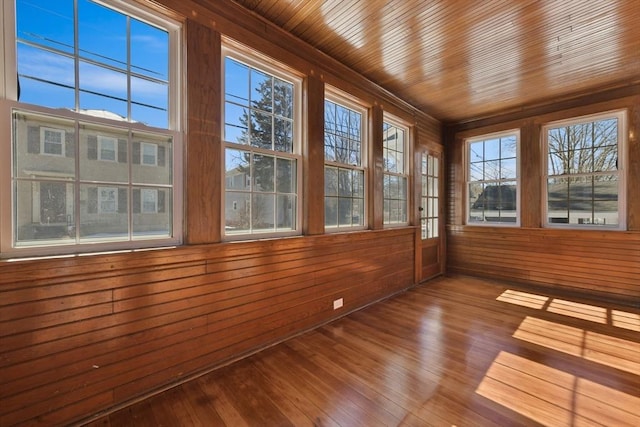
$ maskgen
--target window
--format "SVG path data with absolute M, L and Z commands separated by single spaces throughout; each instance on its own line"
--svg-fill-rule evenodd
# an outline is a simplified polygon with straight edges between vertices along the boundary
M 152 213 L 157 213 L 158 209 L 158 189 L 142 189 L 141 192 L 142 201 L 141 199 L 142 212 L 147 214 Z
M 249 53 L 228 40 L 224 49 L 224 171 L 225 193 L 224 212 L 225 236 L 237 238 L 268 234 L 276 235 L 299 234 L 301 207 L 299 200 L 300 164 L 300 114 L 301 79 L 282 67 L 277 66 L 271 61 Z
M 365 192 L 365 170 L 364 166 L 365 146 L 364 122 L 366 123 L 366 110 L 335 91 L 329 90 L 326 95 L 325 104 L 324 146 L 325 160 L 325 227 L 330 230 L 362 228 L 365 226 Z
M 41 153 L 50 155 L 63 156 L 64 154 L 65 132 L 62 130 L 43 127 L 40 128 L 41 140 Z
M 467 140 L 467 207 L 468 212 L 467 219 L 467 224 L 484 225 L 519 225 L 519 179 L 518 168 L 519 134 L 517 130 L 504 133 L 484 136 Z
M 142 142 L 141 147 L 142 162 L 141 164 L 149 166 L 157 166 L 158 149 L 158 145 L 150 143 Z
M 550 123 L 543 127 L 543 134 L 546 157 L 545 179 L 546 187 L 546 226 L 564 226 L 586 228 L 612 228 L 625 229 L 624 204 L 624 161 L 623 157 L 625 140 L 624 135 L 625 119 L 624 112 L 614 112 L 600 115 L 578 118 L 566 121 Z
M 98 198 L 99 196 L 98 205 L 98 213 L 106 214 L 114 213 L 118 212 L 118 189 L 110 187 L 98 187 Z
M 439 235 L 439 184 L 439 158 L 429 153 L 422 153 L 421 158 L 421 201 L 420 206 L 421 238 L 426 239 L 437 238 Z
M 383 124 L 383 168 L 384 172 L 383 193 L 384 204 L 383 215 L 383 221 L 385 225 L 400 224 L 407 224 L 408 196 L 407 197 L 408 185 L 408 167 L 407 162 L 408 146 L 408 129 L 400 125 L 396 125 L 393 121 L 385 121 Z
M 112 249 L 145 247 L 179 243 L 181 239 L 181 202 L 181 184 L 180 81 L 180 25 L 147 9 L 118 0 L 49 2 L 38 0 L 4 1 L 3 46 L 2 76 L 17 76 L 0 82 L 0 137 L 13 143 L 0 146 L 0 180 L 2 199 L 0 206 L 0 252 L 3 257 L 16 254 L 41 255 Z M 141 211 L 154 214 L 140 217 Z
M 98 151 L 98 159 L 102 161 L 116 161 L 117 151 L 117 142 L 116 138 L 97 135 Z

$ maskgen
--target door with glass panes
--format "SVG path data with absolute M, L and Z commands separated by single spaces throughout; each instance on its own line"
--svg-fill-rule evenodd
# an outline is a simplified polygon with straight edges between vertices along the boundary
M 422 281 L 442 273 L 444 268 L 442 229 L 443 224 L 442 217 L 441 189 L 442 155 L 424 148 L 420 152 L 420 163 L 419 167 L 420 181 L 420 202 L 418 207 L 420 228 L 420 243 L 417 247 L 418 252 L 417 263 L 419 280 Z

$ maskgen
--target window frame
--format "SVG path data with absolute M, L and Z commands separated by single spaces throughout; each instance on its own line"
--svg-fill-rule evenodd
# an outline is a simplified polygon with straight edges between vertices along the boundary
M 0 129 L 7 129 L 1 136 L 11 141 L 0 156 L 0 258 L 61 255 L 102 251 L 139 249 L 155 247 L 174 246 L 182 243 L 183 235 L 183 173 L 182 134 L 184 105 L 182 68 L 183 64 L 183 24 L 169 16 L 142 5 L 128 3 L 122 0 L 104 0 L 99 3 L 106 7 L 158 28 L 168 33 L 168 114 L 167 127 L 159 128 L 132 121 L 115 119 L 111 117 L 91 114 L 87 112 L 53 108 L 18 101 L 17 79 L 6 76 L 16 76 L 17 70 L 16 8 L 14 0 L 0 0 L 3 29 L 0 33 L 0 56 L 4 61 L 4 65 L 0 66 Z M 16 240 L 16 196 L 14 192 L 14 143 L 13 112 L 22 112 L 50 118 L 54 120 L 70 120 L 75 122 L 75 147 L 76 168 L 79 161 L 79 126 L 83 124 L 128 132 L 130 136 L 138 132 L 155 134 L 170 138 L 172 145 L 171 177 L 173 182 L 169 185 L 159 185 L 171 193 L 173 207 L 168 211 L 170 215 L 168 236 L 141 238 L 137 236 L 132 219 L 133 214 L 129 212 L 129 234 L 125 239 L 107 240 L 96 242 L 86 242 L 82 239 L 69 242 L 46 242 L 32 241 L 24 245 Z M 76 177 L 74 216 L 78 222 L 80 182 Z M 132 181 L 127 185 L 132 188 L 139 185 Z M 63 139 L 63 157 L 66 149 Z M 116 144 L 116 162 L 118 155 L 118 149 Z M 129 190 L 129 206 L 132 197 Z M 98 185 L 109 186 L 101 181 Z
M 626 201 L 627 175 L 627 160 L 626 151 L 628 147 L 627 129 L 628 125 L 628 113 L 626 109 L 617 109 L 591 114 L 571 117 L 544 123 L 541 127 L 542 165 L 541 177 L 542 199 L 542 228 L 605 231 L 627 231 L 627 205 Z M 593 172 L 589 173 L 554 175 L 549 175 L 549 147 L 548 134 L 550 129 L 567 126 L 591 123 L 612 118 L 617 118 L 617 168 L 613 171 Z M 617 203 L 618 211 L 618 224 L 613 225 L 584 223 L 555 223 L 549 221 L 548 179 L 552 176 L 569 178 L 579 176 L 596 176 L 602 174 L 611 175 L 615 174 L 618 178 L 618 199 Z
M 221 150 L 222 165 L 221 170 L 222 193 L 221 208 L 221 235 L 223 241 L 236 241 L 286 237 L 291 236 L 301 235 L 303 228 L 303 158 L 302 154 L 303 144 L 303 123 L 304 119 L 302 102 L 303 96 L 303 76 L 300 72 L 273 58 L 223 35 L 221 39 L 221 118 L 220 122 L 222 139 Z M 227 220 L 226 155 L 227 149 L 249 152 L 252 159 L 254 155 L 262 155 L 273 157 L 275 162 L 280 159 L 293 161 L 296 165 L 295 178 L 295 193 L 280 193 L 274 188 L 273 193 L 277 200 L 278 194 L 295 194 L 296 199 L 295 216 L 295 225 L 292 229 L 280 230 L 274 229 L 264 230 L 251 228 L 245 232 L 227 232 L 226 226 Z M 226 122 L 226 58 L 256 70 L 293 85 L 292 138 L 292 148 L 291 152 L 278 151 L 259 147 L 249 144 L 243 144 L 226 140 L 225 126 Z M 247 177 L 246 185 L 251 189 L 245 192 L 250 197 L 261 192 L 253 190 L 253 177 Z M 240 203 L 230 205 L 230 210 L 237 210 Z M 249 167 L 253 167 L 252 161 Z
M 386 222 L 384 215 L 384 207 L 383 210 L 383 227 L 388 228 L 406 226 L 410 224 L 409 207 L 409 202 L 411 198 L 410 184 L 411 180 L 410 170 L 411 146 L 412 148 L 410 126 L 400 119 L 385 112 L 383 119 L 383 136 L 384 134 L 384 125 L 387 124 L 403 131 L 405 136 L 403 143 L 403 172 L 391 172 L 386 169 L 385 164 L 385 141 L 383 137 L 383 203 L 387 200 L 397 200 L 384 198 L 384 182 L 385 176 L 390 175 L 405 179 L 405 203 L 404 212 L 406 221 L 402 222 Z
M 361 225 L 327 225 L 327 219 L 325 213 L 324 229 L 326 233 L 336 233 L 363 230 L 368 229 L 369 225 L 369 185 L 369 169 L 368 164 L 370 147 L 369 134 L 369 106 L 355 97 L 335 87 L 329 85 L 325 85 L 325 91 L 324 102 L 328 101 L 348 109 L 356 112 L 360 114 L 361 133 L 360 144 L 361 149 L 360 156 L 360 165 L 350 165 L 346 163 L 327 160 L 323 140 L 323 157 L 325 176 L 327 167 L 334 168 L 338 170 L 348 170 L 352 172 L 357 171 L 362 172 L 363 176 L 363 196 L 362 200 L 364 217 Z M 326 213 L 326 195 L 323 190 L 324 207 Z M 326 176 L 323 187 L 326 188 Z
M 516 228 L 521 226 L 521 164 L 521 133 L 519 128 L 493 132 L 465 138 L 463 143 L 464 147 L 464 174 L 465 180 L 464 195 L 465 215 L 464 224 L 468 226 L 497 227 L 507 227 Z M 471 181 L 470 173 L 471 159 L 469 153 L 471 144 L 498 138 L 510 137 L 515 135 L 516 141 L 515 153 L 516 169 L 516 178 L 503 178 L 492 180 Z M 515 214 L 515 221 L 511 222 L 505 221 L 499 222 L 484 221 L 471 221 L 471 204 L 469 200 L 470 193 L 469 188 L 472 182 L 484 183 L 489 182 L 501 183 L 502 182 L 511 182 L 516 181 Z M 504 158 L 500 155 L 496 160 L 500 161 Z

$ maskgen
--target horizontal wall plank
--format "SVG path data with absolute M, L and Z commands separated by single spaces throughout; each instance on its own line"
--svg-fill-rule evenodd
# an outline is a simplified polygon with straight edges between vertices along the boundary
M 29 420 L 36 424 L 42 420 L 72 420 L 107 408 L 243 355 L 405 289 L 413 284 L 414 270 L 415 228 L 397 229 L 184 247 L 141 253 L 112 254 L 104 261 L 99 257 L 75 257 L 64 260 L 69 269 L 55 269 L 46 277 L 30 271 L 49 264 L 50 260 L 12 263 L 9 271 L 14 278 L 32 277 L 34 282 L 18 281 L 7 289 L 0 288 L 0 314 L 3 345 L 0 355 L 0 375 L 3 379 L 1 421 L 9 425 Z M 333 300 L 343 298 L 345 307 L 334 311 Z M 100 269 L 102 276 L 92 279 L 90 269 Z M 72 291 L 64 298 L 65 286 Z

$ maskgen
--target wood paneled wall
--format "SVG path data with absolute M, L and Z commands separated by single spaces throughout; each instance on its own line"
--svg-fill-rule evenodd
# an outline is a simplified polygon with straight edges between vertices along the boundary
M 0 425 L 62 425 L 86 418 L 153 392 L 408 288 L 414 284 L 417 228 L 381 229 L 379 221 L 372 221 L 374 230 L 325 235 L 323 212 L 323 167 L 323 120 L 324 86 L 326 82 L 359 97 L 378 112 L 373 116 L 382 121 L 381 108 L 420 128 L 421 142 L 439 145 L 440 124 L 338 63 L 228 0 L 211 1 L 139 0 L 184 23 L 186 122 L 184 163 L 185 245 L 175 248 L 42 259 L 0 261 Z M 227 36 L 287 65 L 305 77 L 304 109 L 308 118 L 304 129 L 303 236 L 259 241 L 221 242 L 222 179 L 220 42 Z M 344 307 L 334 311 L 332 303 L 335 298 L 344 298 Z M 379 202 L 373 204 L 373 217 L 381 216 Z M 372 201 L 380 198 L 369 192 Z
M 487 277 L 494 277 L 536 285 L 556 287 L 563 290 L 589 292 L 599 297 L 619 299 L 629 304 L 640 306 L 640 97 L 640 85 L 622 91 L 610 91 L 562 104 L 534 108 L 528 116 L 521 113 L 475 124 L 467 124 L 449 129 L 448 202 L 447 246 L 449 271 Z M 627 181 L 627 231 L 577 230 L 542 228 L 542 155 L 540 138 L 541 126 L 551 121 L 608 111 L 625 108 L 628 113 L 628 136 L 626 173 Z M 521 227 L 486 227 L 465 225 L 465 191 L 463 154 L 464 138 L 519 127 L 521 134 Z
M 126 401 L 307 329 L 407 288 L 413 281 L 414 229 L 405 229 L 235 243 L 129 253 L 3 264 L 0 279 L 0 300 L 3 306 L 0 312 L 2 352 L 0 356 L 1 399 L 0 425 L 9 426 L 27 421 L 44 425 L 59 425 Z M 344 298 L 344 308 L 333 311 L 333 300 Z

